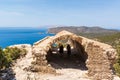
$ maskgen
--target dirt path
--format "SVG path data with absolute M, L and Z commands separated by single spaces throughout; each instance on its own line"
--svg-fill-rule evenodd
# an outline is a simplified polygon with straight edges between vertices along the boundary
M 33 61 L 32 56 L 32 52 L 31 54 L 32 49 L 31 46 L 29 46 L 26 48 L 28 52 L 26 56 L 20 59 L 18 59 L 14 67 L 13 68 L 14 72 L 16 73 L 15 78 L 16 76 L 16 80 L 25 80 L 25 79 L 28 74 L 28 73 L 23 69 L 30 66 L 32 61 Z
M 41 76 L 39 80 L 41 79 L 44 80 L 90 80 L 87 76 L 87 74 L 86 76 L 87 71 L 82 71 L 77 69 L 73 69 L 67 68 L 69 69 L 58 69 L 57 72 L 62 74 L 60 75 L 55 75 L 57 76 L 48 74 L 42 75 Z

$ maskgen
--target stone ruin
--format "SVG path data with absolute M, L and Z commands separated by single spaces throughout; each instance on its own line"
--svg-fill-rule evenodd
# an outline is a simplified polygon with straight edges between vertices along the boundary
M 88 69 L 88 75 L 90 78 L 91 76 L 93 80 L 112 80 L 113 78 L 114 71 L 113 66 L 114 63 L 116 58 L 116 53 L 115 49 L 111 48 L 113 47 L 107 44 L 101 43 L 97 41 L 91 40 L 81 36 L 77 36 L 76 34 L 71 33 L 67 31 L 62 31 L 60 32 L 54 36 L 44 38 L 44 39 L 39 41 L 35 43 L 34 43 L 32 51 L 34 57 L 34 61 L 32 63 L 31 70 L 35 72 L 43 72 L 48 73 L 46 72 L 55 73 L 55 69 L 49 64 L 46 58 L 47 54 L 48 56 L 51 51 L 52 47 L 52 46 L 55 42 L 66 39 L 70 41 L 74 47 L 77 52 L 78 53 L 82 56 L 82 60 L 85 62 L 86 66 Z

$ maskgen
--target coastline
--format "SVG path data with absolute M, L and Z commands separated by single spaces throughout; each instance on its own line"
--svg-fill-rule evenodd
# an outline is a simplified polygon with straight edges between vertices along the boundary
M 21 44 L 29 44 L 33 45 L 33 43 L 46 37 L 47 36 L 51 36 L 55 34 L 51 34 L 47 33 L 47 29 L 45 28 L 41 29 L 43 28 L 27 28 L 29 27 L 25 28 L 24 27 L 20 28 L 16 28 L 12 27 L 13 28 L 9 27 L 10 28 L 4 27 L 6 28 L 0 28 L 0 37 L 1 35 L 0 42 L 0 47 L 5 48 L 11 45 L 15 45 L 18 44 L 16 45 Z

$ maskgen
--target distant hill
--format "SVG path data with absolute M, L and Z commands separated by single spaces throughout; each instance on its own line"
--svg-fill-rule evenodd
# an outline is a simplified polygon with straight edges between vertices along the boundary
M 63 30 L 66 30 L 76 34 L 87 33 L 85 34 L 92 33 L 101 34 L 105 33 L 103 34 L 107 33 L 110 34 L 108 33 L 113 33 L 120 32 L 120 31 L 111 29 L 106 29 L 99 27 L 90 27 L 82 26 L 78 27 L 72 26 L 68 27 L 64 26 L 66 27 L 62 26 L 64 27 L 60 27 L 50 28 L 48 29 L 48 33 L 57 33 Z
M 93 38 L 94 40 L 96 38 L 98 41 L 109 44 L 113 46 L 118 45 L 119 44 L 120 46 L 120 32 L 118 33 L 111 34 L 109 35 L 97 36 Z

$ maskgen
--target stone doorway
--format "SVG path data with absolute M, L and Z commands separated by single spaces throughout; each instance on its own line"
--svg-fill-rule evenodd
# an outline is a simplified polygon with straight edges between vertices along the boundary
M 85 63 L 87 59 L 87 55 L 88 56 L 84 49 L 84 48 L 81 44 L 76 41 L 69 38 L 70 39 L 62 39 L 53 43 L 51 46 L 52 46 L 50 51 L 47 52 L 46 59 L 51 66 L 56 69 L 71 68 L 83 70 L 87 70 L 86 63 Z M 64 47 L 63 51 L 63 55 L 61 55 L 59 51 L 59 47 L 60 45 L 58 44 L 62 44 Z M 69 57 L 67 53 L 67 48 L 66 48 L 68 44 L 70 45 L 71 49 L 71 54 Z

